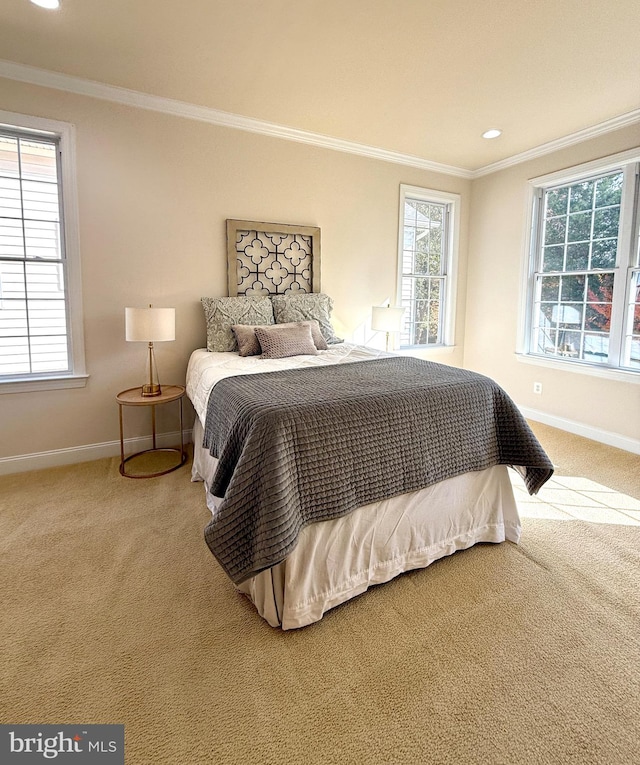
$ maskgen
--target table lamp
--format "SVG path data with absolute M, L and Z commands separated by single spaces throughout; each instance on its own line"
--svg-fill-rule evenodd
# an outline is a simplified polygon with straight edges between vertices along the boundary
M 405 307 L 375 306 L 372 309 L 372 321 L 371 326 L 374 331 L 381 331 L 386 332 L 386 350 L 389 351 L 390 341 L 390 333 L 401 331 L 402 318 L 405 311 Z
M 155 361 L 154 342 L 175 341 L 175 308 L 153 308 L 150 304 L 148 308 L 134 308 L 126 307 L 125 312 L 125 323 L 126 341 L 147 342 L 149 353 L 149 381 L 142 386 L 141 395 L 147 397 L 159 396 L 162 392 L 158 378 L 157 367 Z

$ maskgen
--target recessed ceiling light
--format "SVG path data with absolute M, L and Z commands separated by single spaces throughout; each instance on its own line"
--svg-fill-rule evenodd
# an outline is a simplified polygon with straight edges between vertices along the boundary
M 503 132 L 499 129 L 489 129 L 482 134 L 482 137 L 486 139 L 491 139 L 499 137 L 502 133 Z
M 60 4 L 59 0 L 31 0 L 31 2 L 43 8 L 48 9 L 57 9 Z

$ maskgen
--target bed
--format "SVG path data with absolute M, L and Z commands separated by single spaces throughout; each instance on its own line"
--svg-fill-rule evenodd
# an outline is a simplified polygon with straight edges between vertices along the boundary
M 203 481 L 211 519 L 205 529 L 205 541 L 234 586 L 251 600 L 260 615 L 272 626 L 290 630 L 316 623 L 328 610 L 408 570 L 425 567 L 443 557 L 481 542 L 519 542 L 521 527 L 507 466 L 516 467 L 530 492 L 535 493 L 554 471 L 550 462 L 514 404 L 495 382 L 472 372 L 343 342 L 335 334 L 331 319 L 332 299 L 320 291 L 320 229 L 231 219 L 227 223 L 229 298 L 202 298 L 207 330 L 207 347 L 193 351 L 187 369 L 187 394 L 196 410 L 192 480 Z
M 364 592 L 370 587 L 390 580 L 404 571 L 425 567 L 443 557 L 481 542 L 519 542 L 521 527 L 506 464 L 493 464 L 488 467 L 464 472 L 415 490 L 364 504 L 331 519 L 310 523 L 299 530 L 294 546 L 283 559 L 248 576 L 238 576 L 234 585 L 252 601 L 260 615 L 272 626 L 287 630 L 305 626 L 317 621 L 330 609 Z M 300 355 L 278 359 L 239 356 L 237 352 L 211 352 L 201 348 L 193 352 L 188 366 L 187 391 L 197 413 L 193 432 L 194 452 L 192 479 L 204 481 L 207 505 L 212 513 L 212 524 L 224 501 L 215 491 L 218 460 L 206 445 L 205 430 L 211 394 L 223 380 L 240 379 L 255 375 L 278 374 L 285 370 L 310 370 L 330 366 L 370 362 L 391 356 L 386 353 L 347 343 L 333 345 L 315 355 Z M 529 461 L 536 462 L 537 477 L 536 490 L 553 471 L 541 448 Z

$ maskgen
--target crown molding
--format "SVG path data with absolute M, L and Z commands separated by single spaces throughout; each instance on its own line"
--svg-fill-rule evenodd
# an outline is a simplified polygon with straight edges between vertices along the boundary
M 526 151 L 482 167 L 472 172 L 471 177 L 475 179 L 504 169 L 554 152 L 573 145 L 628 126 L 640 123 L 640 108 L 582 130 L 540 145 Z
M 264 121 L 182 101 L 153 95 L 4 60 L 0 60 L 0 77 L 81 95 L 166 114 L 283 139 L 416 168 L 469 179 L 473 176 L 472 171 L 406 154 Z
M 542 156 L 581 142 L 633 124 L 640 123 L 640 109 L 619 116 L 496 162 L 472 170 L 432 161 L 419 157 L 264 121 L 182 101 L 158 96 L 5 60 L 0 60 L 0 77 L 98 99 L 225 127 L 251 132 L 351 154 L 467 179 L 475 179 Z

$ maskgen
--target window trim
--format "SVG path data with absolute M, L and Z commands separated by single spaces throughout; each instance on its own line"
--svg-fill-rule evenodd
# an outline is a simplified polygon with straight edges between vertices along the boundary
M 62 191 L 63 235 L 65 244 L 66 274 L 67 278 L 66 295 L 69 318 L 69 330 L 68 345 L 70 350 L 71 370 L 65 373 L 48 373 L 0 378 L 0 394 L 68 388 L 84 387 L 89 376 L 86 372 L 83 327 L 82 281 L 81 276 L 75 131 L 74 124 L 0 110 L 0 128 L 28 131 L 46 136 L 55 136 L 59 141 L 60 187 Z
M 445 282 L 444 299 L 444 311 L 442 319 L 442 343 L 434 344 L 402 345 L 399 350 L 440 350 L 455 346 L 457 284 L 460 229 L 460 212 L 461 194 L 448 192 L 405 184 L 400 184 L 398 219 L 397 278 L 396 291 L 396 305 L 402 305 L 402 258 L 404 239 L 404 205 L 407 197 L 427 202 L 432 202 L 447 205 L 448 215 L 447 250 L 445 254 L 444 278 Z
M 625 367 L 566 360 L 530 352 L 531 328 L 535 290 L 531 287 L 535 273 L 537 253 L 532 250 L 537 242 L 541 198 L 544 191 L 555 186 L 572 184 L 578 181 L 617 170 L 627 171 L 628 166 L 640 163 L 640 147 L 529 179 L 526 196 L 526 225 L 522 259 L 516 356 L 519 361 L 582 374 L 632 382 L 640 382 L 640 371 Z M 633 231 L 637 231 L 640 215 L 634 217 L 634 210 L 628 211 L 622 216 L 622 209 L 631 203 L 631 186 L 638 182 L 628 178 L 635 173 L 626 171 L 621 203 L 621 219 L 624 225 L 620 230 L 618 248 L 635 242 Z M 613 310 L 623 310 L 627 302 L 629 286 L 628 274 L 634 266 L 632 261 L 633 255 L 629 253 L 624 270 L 619 263 L 614 269 L 624 279 L 624 300 L 615 304 Z M 620 342 L 624 341 L 622 325 Z

